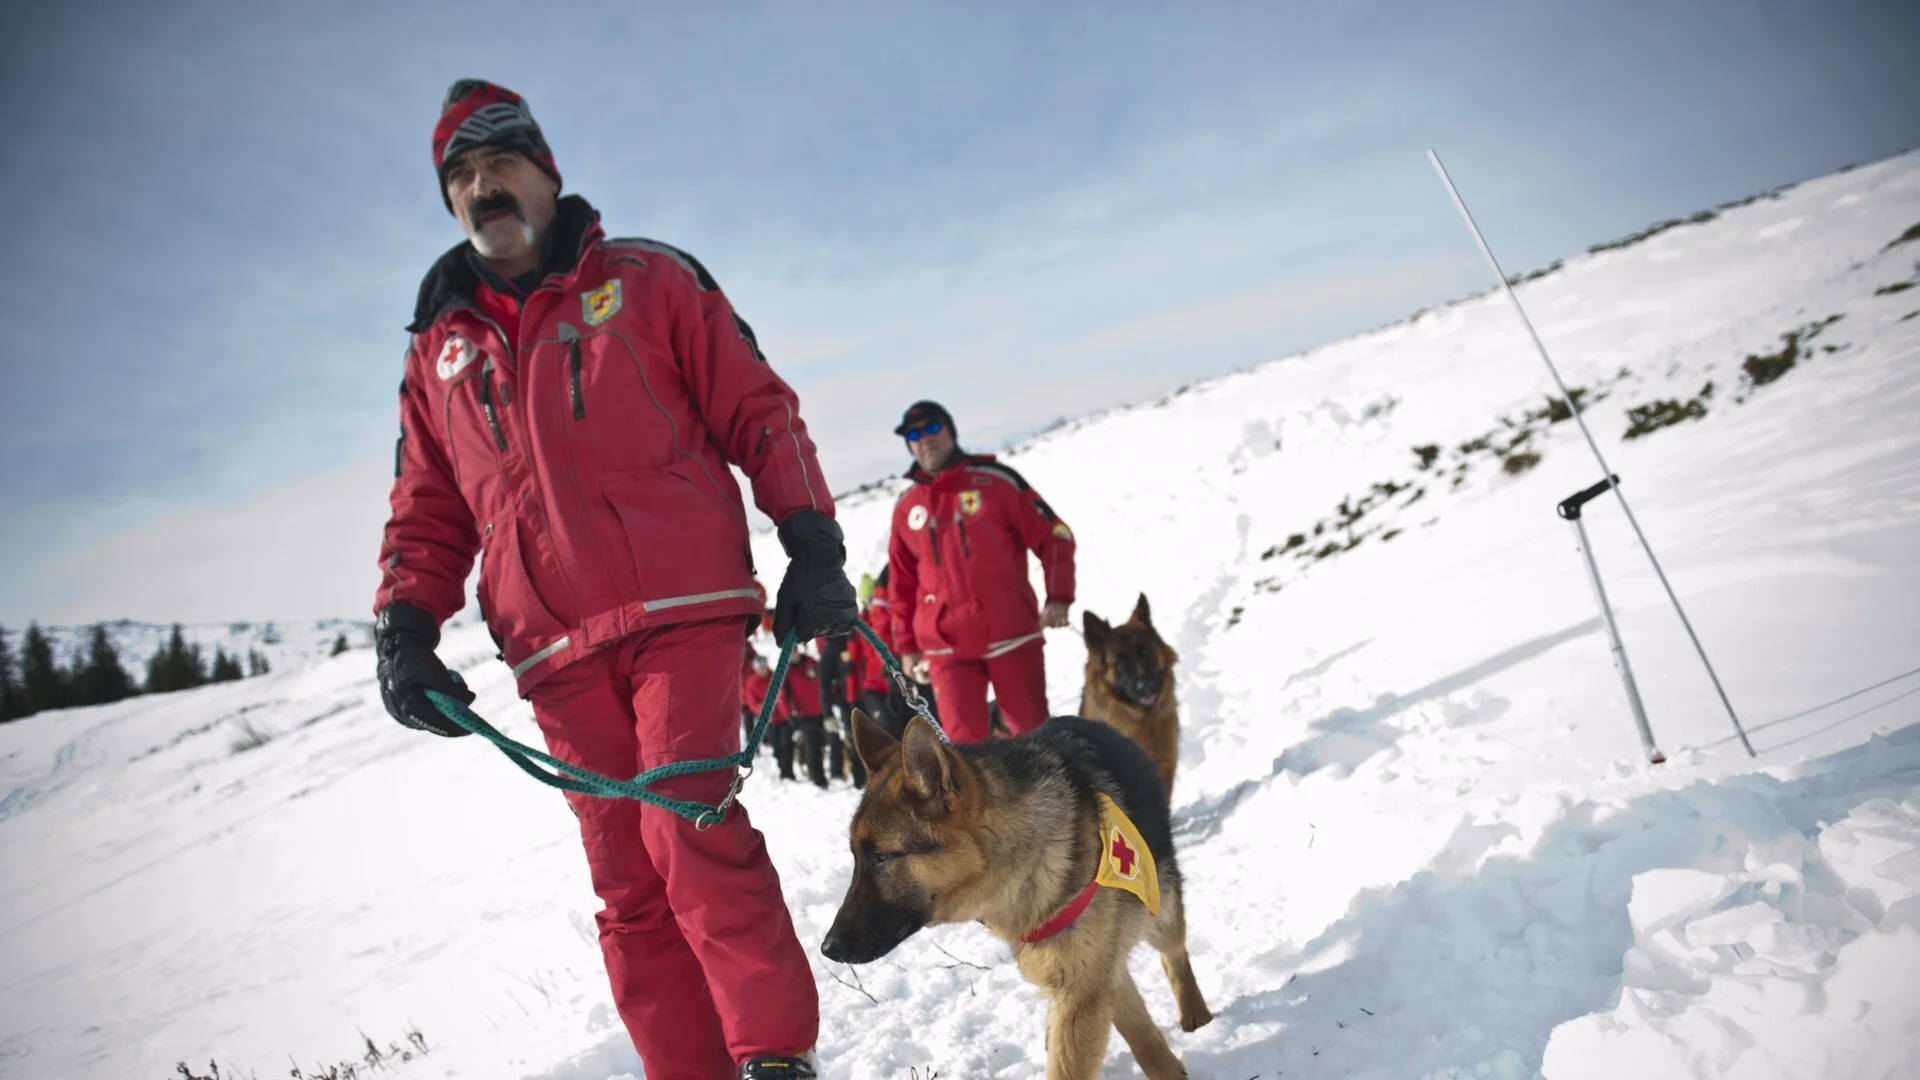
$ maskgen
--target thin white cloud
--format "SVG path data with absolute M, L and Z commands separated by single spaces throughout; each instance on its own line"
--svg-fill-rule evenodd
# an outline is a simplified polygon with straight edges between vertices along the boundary
M 122 617 L 156 621 L 212 622 L 241 619 L 294 619 L 367 614 L 378 582 L 378 552 L 391 481 L 391 461 L 367 461 L 343 471 L 273 486 L 230 506 L 176 512 L 112 538 L 59 556 L 43 567 L 7 567 L 8 607 L 54 623 L 78 623 Z

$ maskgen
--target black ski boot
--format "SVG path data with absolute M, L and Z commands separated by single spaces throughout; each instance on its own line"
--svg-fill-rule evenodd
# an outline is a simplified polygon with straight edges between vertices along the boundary
M 739 1080 L 813 1080 L 818 1076 L 810 1054 L 799 1057 L 782 1057 L 766 1056 L 754 1058 L 742 1066 L 739 1075 Z

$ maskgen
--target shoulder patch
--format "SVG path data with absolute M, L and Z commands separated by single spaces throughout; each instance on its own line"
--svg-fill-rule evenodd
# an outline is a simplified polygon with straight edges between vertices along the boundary
M 690 254 L 671 245 L 644 238 L 614 238 L 603 241 L 603 246 L 617 249 L 634 250 L 666 257 L 673 260 L 694 277 L 701 291 L 719 291 L 717 282 L 701 263 Z
M 590 327 L 598 327 L 617 314 L 623 302 L 620 278 L 611 278 L 595 289 L 581 292 L 582 318 Z
M 479 354 L 479 350 L 458 333 L 449 334 L 437 359 L 435 368 L 438 375 L 442 380 L 449 380 L 473 363 Z

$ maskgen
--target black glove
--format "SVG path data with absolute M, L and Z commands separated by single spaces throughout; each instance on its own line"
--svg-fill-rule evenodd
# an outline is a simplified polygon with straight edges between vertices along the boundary
M 797 642 L 824 636 L 837 637 L 851 633 L 858 616 L 858 593 L 844 574 L 845 552 L 842 530 L 832 518 L 816 510 L 803 510 L 794 513 L 781 523 L 777 533 L 790 562 L 776 597 L 773 632 L 776 641 L 785 642 L 788 629 L 797 629 Z
M 440 660 L 434 651 L 440 636 L 439 625 L 428 612 L 405 603 L 393 603 L 381 610 L 376 625 L 377 678 L 384 706 L 391 716 L 404 726 L 448 737 L 464 736 L 471 733 L 446 718 L 426 696 L 425 690 L 435 690 L 470 704 L 476 697 Z

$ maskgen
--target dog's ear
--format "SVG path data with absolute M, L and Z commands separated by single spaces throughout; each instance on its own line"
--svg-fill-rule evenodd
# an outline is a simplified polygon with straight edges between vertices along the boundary
M 862 710 L 857 708 L 852 711 L 851 727 L 855 751 L 869 772 L 876 773 L 897 757 L 900 751 L 900 743 L 876 723 Z
M 956 769 L 958 765 L 952 748 L 925 718 L 917 716 L 909 721 L 901 747 L 904 764 L 904 774 L 910 789 L 929 804 L 929 809 L 936 815 L 943 811 L 949 798 L 956 790 Z
M 1112 628 L 1107 622 L 1089 610 L 1083 609 L 1083 635 L 1087 648 L 1090 653 L 1103 648 Z
M 1129 618 L 1129 622 L 1142 626 L 1151 627 L 1151 620 L 1149 602 L 1143 591 L 1138 597 L 1136 605 Z

